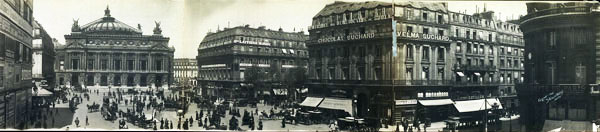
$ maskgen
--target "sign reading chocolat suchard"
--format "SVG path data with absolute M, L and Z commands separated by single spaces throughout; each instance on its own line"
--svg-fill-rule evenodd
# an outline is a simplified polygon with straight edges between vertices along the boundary
M 317 41 L 319 42 L 317 43 L 335 42 L 340 41 L 357 40 L 360 39 L 365 39 L 374 38 L 375 36 L 375 34 L 373 33 L 368 33 L 364 34 L 356 34 L 344 36 L 340 36 L 326 37 L 319 38 Z

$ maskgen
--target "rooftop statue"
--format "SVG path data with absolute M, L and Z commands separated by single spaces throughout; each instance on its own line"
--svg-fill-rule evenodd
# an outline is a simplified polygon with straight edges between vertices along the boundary
M 156 34 L 161 34 L 162 32 L 161 28 L 160 27 L 160 22 L 156 22 L 155 20 L 155 25 L 156 25 L 153 31 L 155 35 Z
M 81 29 L 78 24 L 78 18 L 76 21 L 74 18 L 73 22 L 75 23 L 73 23 L 71 31 L 74 32 L 80 32 L 81 30 Z

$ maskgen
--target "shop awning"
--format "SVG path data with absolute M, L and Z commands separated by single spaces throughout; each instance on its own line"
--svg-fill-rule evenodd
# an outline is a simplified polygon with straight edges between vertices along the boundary
M 410 99 L 408 100 L 395 100 L 395 105 L 415 105 L 417 104 L 417 100 L 415 99 Z
M 287 54 L 287 49 L 282 49 L 282 52 L 285 54 Z
M 448 99 L 436 99 L 432 100 L 419 100 L 418 102 L 424 106 L 436 106 L 447 105 L 454 104 L 454 102 L 452 100 Z
M 460 72 L 455 72 L 461 77 L 465 76 L 464 75 L 464 73 Z
M 497 98 L 492 98 L 494 99 L 487 99 L 487 103 L 486 105 L 484 99 L 471 100 L 463 101 L 455 101 L 455 106 L 458 111 L 459 112 L 463 113 L 464 112 L 473 112 L 478 111 L 485 110 L 487 104 L 487 110 L 488 109 L 492 109 L 492 106 L 494 103 L 498 105 L 498 109 L 503 109 L 503 108 L 500 102 Z
M 308 88 L 300 88 L 302 89 L 297 89 L 298 93 L 307 93 L 308 92 Z
M 313 107 L 317 107 L 323 100 L 323 98 L 313 97 L 308 97 L 299 105 L 302 106 Z
M 477 76 L 481 76 L 481 74 L 477 72 L 473 73 Z
M 288 95 L 287 89 L 273 89 L 274 95 Z
M 262 91 L 262 94 L 265 95 L 271 95 L 271 92 L 269 91 Z
M 294 50 L 293 49 L 289 49 L 290 53 L 290 54 L 294 54 Z
M 352 101 L 351 99 L 343 98 L 324 98 L 324 99 L 318 107 L 321 108 L 332 109 L 339 110 L 343 110 L 351 114 L 352 116 Z
M 42 88 L 38 88 L 37 92 L 32 90 L 32 96 L 41 96 L 39 97 L 44 96 L 51 96 L 53 93 L 47 90 Z

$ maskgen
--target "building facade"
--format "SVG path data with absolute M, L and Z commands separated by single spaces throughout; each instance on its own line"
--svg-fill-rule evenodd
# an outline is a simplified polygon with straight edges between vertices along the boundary
M 198 77 L 198 65 L 196 59 L 184 58 L 176 58 L 174 61 L 174 79 L 175 83 L 179 86 L 187 86 L 196 87 L 197 83 L 196 77 Z
M 54 41 L 37 21 L 34 21 L 33 39 L 32 44 L 33 42 L 33 56 L 32 77 L 35 81 L 39 81 L 43 80 L 47 81 L 45 85 L 50 86 L 50 89 L 53 89 L 55 86 L 55 77 L 54 66 L 55 62 L 54 61 L 56 56 L 54 46 Z
M 458 105 L 453 105 L 455 101 L 473 101 L 484 104 L 486 96 L 491 101 L 498 103 L 501 73 L 506 72 L 501 69 L 498 62 L 504 56 L 499 56 L 499 50 L 504 45 L 498 42 L 502 34 L 507 34 L 500 25 L 509 25 L 514 27 L 517 25 L 498 21 L 492 17 L 486 18 L 480 13 L 472 15 L 448 11 L 446 3 L 416 2 L 397 2 L 392 10 L 392 3 L 368 1 L 370 2 L 336 2 L 325 6 L 313 19 L 313 25 L 309 28 L 310 38 L 307 43 L 310 55 L 309 64 L 309 96 L 315 96 L 324 98 L 323 103 L 333 103 L 326 100 L 341 100 L 347 104 L 351 104 L 352 108 L 339 109 L 347 112 L 352 116 L 364 118 L 378 118 L 388 120 L 390 124 L 403 118 L 413 119 L 420 114 L 428 116 L 433 120 L 443 120 L 452 115 L 458 116 L 462 111 L 454 112 L 456 107 L 465 107 Z M 512 30 L 510 36 L 514 38 L 520 38 L 518 30 Z M 477 109 L 469 112 L 478 112 L 483 110 Z M 507 86 L 515 82 L 505 82 Z
M 453 42 L 451 47 L 454 47 L 454 64 L 453 69 L 454 73 L 454 82 L 460 82 L 454 86 L 458 88 L 467 89 L 466 91 L 454 89 L 455 100 L 479 98 L 485 93 L 488 93 L 500 99 L 502 105 L 508 111 L 516 111 L 518 104 L 515 87 L 516 84 L 523 82 L 524 68 L 524 49 L 523 36 L 520 30 L 517 22 L 511 21 L 504 22 L 496 19 L 493 11 L 486 11 L 484 7 L 483 12 L 470 15 L 458 12 L 449 12 L 451 34 L 449 35 Z M 487 92 L 485 88 L 477 90 L 469 89 L 473 84 L 477 84 L 487 86 Z M 472 91 L 477 91 L 481 94 L 473 94 Z
M 33 26 L 32 9 L 33 4 L 31 0 L 5 0 L 0 2 L 0 30 L 0 128 L 27 128 L 29 111 L 31 108 L 31 100 L 32 74 L 32 48 Z
M 245 81 L 246 71 L 252 67 L 256 67 L 260 69 L 264 72 L 279 73 L 284 73 L 287 69 L 305 65 L 308 58 L 308 52 L 304 41 L 309 37 L 302 32 L 284 32 L 280 27 L 279 31 L 267 29 L 263 26 L 256 28 L 252 28 L 247 25 L 230 28 L 226 28 L 213 33 L 208 33 L 201 42 L 198 51 L 197 61 L 199 70 L 198 73 L 198 80 L 199 86 L 206 97 L 221 97 L 225 98 L 242 97 L 251 97 L 256 95 L 256 93 L 240 92 L 241 89 L 248 86 Z
M 124 23 L 117 20 L 111 16 L 110 11 L 107 6 L 104 17 L 79 27 L 78 21 L 74 21 L 70 34 L 65 35 L 66 44 L 57 49 L 57 57 L 56 66 L 60 68 L 57 72 L 56 81 L 61 85 L 69 87 L 74 86 L 79 87 L 122 88 L 166 88 L 173 82 L 173 58 L 174 48 L 168 46 L 169 38 L 162 36 L 161 32 L 160 23 L 157 22 L 152 35 L 143 35 L 140 26 L 134 28 Z
M 518 87 L 518 96 L 522 103 L 522 111 L 521 121 L 527 125 L 529 130 L 541 130 L 545 120 L 561 120 L 584 121 L 588 122 L 600 118 L 600 92 L 597 85 L 600 81 L 600 68 L 598 56 L 600 52 L 598 39 L 600 35 L 598 3 L 576 2 L 566 3 L 527 3 L 528 14 L 520 19 L 525 41 L 525 83 Z

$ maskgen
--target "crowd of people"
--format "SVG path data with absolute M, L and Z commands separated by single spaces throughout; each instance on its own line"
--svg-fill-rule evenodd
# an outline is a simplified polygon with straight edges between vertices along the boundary
M 219 130 L 243 130 L 247 128 L 249 130 L 263 130 L 263 121 L 268 120 L 281 120 L 281 127 L 286 129 L 286 123 L 295 119 L 286 119 L 285 115 L 295 114 L 295 110 L 290 110 L 298 108 L 291 102 L 286 102 L 272 103 L 269 109 L 247 108 L 237 107 L 235 101 L 228 104 L 215 104 L 209 107 L 198 105 L 200 109 L 193 111 L 187 111 L 187 107 L 192 102 L 192 98 L 183 96 L 179 94 L 159 94 L 155 91 L 147 90 L 143 91 L 135 90 L 125 90 L 118 88 L 112 88 L 107 91 L 101 92 L 99 89 L 91 90 L 84 89 L 78 93 L 69 93 L 73 97 L 77 96 L 80 103 L 85 99 L 90 103 L 95 101 L 90 101 L 89 96 L 92 95 L 110 98 L 110 103 L 115 103 L 122 107 L 115 113 L 118 128 L 129 128 L 126 124 L 131 124 L 145 129 L 164 130 L 171 129 L 188 130 L 192 128 L 202 128 L 206 130 L 216 129 Z M 162 115 L 162 111 L 171 109 L 167 109 L 169 104 L 176 108 L 177 116 L 170 117 Z M 75 117 L 75 126 L 79 128 L 79 117 Z M 153 109 L 152 115 L 145 112 Z M 229 120 L 228 122 L 221 122 L 222 119 Z M 151 116 L 153 120 L 146 120 L 150 118 Z M 86 118 L 86 125 L 89 124 Z M 185 112 L 180 113 L 181 109 Z M 186 107 L 181 107 L 181 105 L 185 105 Z M 185 117 L 186 113 L 189 117 Z M 190 112 L 193 116 L 189 116 Z

